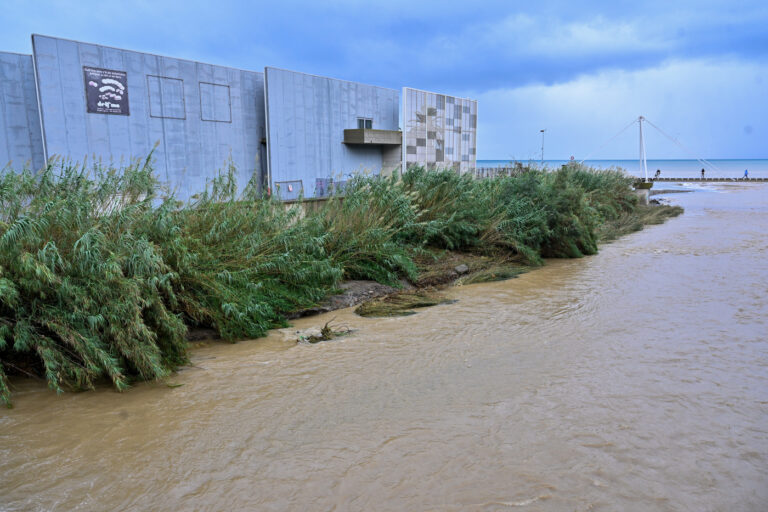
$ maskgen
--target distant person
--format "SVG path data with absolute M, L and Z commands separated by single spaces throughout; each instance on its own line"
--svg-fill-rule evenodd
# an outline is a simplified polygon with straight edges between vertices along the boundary
M 749 178 L 748 173 L 748 169 L 745 169 L 744 174 L 744 179 L 748 179 Z
M 701 170 L 701 178 L 704 179 L 705 177 L 705 170 L 703 167 Z
M 660 169 L 657 169 L 656 174 L 655 172 L 655 176 L 654 178 L 656 179 L 660 177 L 661 173 Z

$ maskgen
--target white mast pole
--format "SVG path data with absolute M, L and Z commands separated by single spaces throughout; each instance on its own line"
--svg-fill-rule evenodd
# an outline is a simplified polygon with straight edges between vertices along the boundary
M 639 115 L 638 119 L 639 125 L 639 159 L 640 169 L 644 174 L 644 181 L 647 182 L 648 180 L 646 154 L 644 142 L 643 131 L 643 124 L 644 117 Z

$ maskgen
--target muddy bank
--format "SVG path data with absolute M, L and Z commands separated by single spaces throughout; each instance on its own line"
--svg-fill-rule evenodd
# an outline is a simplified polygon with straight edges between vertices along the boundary
M 339 286 L 341 293 L 330 296 L 318 306 L 293 313 L 287 317 L 292 320 L 356 306 L 361 306 L 355 311 L 364 316 L 387 316 L 409 314 L 410 309 L 446 303 L 439 290 L 450 286 L 495 281 L 515 277 L 530 268 L 514 261 L 507 255 L 482 255 L 452 251 L 437 251 L 430 254 L 424 255 L 417 259 L 419 270 L 418 278 L 412 282 L 402 279 L 397 288 L 368 280 L 355 280 L 343 282 Z
M 339 285 L 341 293 L 333 295 L 329 297 L 316 307 L 298 311 L 287 316 L 289 320 L 328 312 L 358 305 L 364 302 L 374 299 L 386 296 L 404 289 L 411 289 L 413 286 L 405 280 L 400 281 L 401 288 L 386 285 L 370 280 L 353 280 L 344 282 Z

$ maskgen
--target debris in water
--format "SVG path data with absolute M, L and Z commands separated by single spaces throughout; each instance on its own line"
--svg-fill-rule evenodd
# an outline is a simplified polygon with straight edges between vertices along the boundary
M 320 329 L 308 329 L 304 331 L 296 331 L 300 333 L 297 339 L 297 343 L 307 343 L 314 344 L 323 341 L 328 341 L 338 337 L 347 335 L 353 332 L 349 327 L 344 326 L 336 330 L 331 324 L 335 319 L 335 317 L 329 321 Z
M 358 315 L 366 317 L 380 317 L 403 316 L 411 315 L 416 313 L 411 309 L 427 307 L 443 304 L 455 303 L 456 301 L 447 298 L 433 288 L 428 288 L 412 291 L 406 291 L 390 295 L 383 298 L 367 302 L 359 306 L 355 311 Z

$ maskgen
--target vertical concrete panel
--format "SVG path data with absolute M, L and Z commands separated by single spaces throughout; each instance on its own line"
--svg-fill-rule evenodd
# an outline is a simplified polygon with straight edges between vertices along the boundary
M 382 166 L 382 152 L 380 147 L 350 146 L 343 144 L 344 129 L 357 128 L 357 117 L 373 118 L 375 129 L 398 130 L 398 113 L 392 106 L 399 103 L 399 91 L 267 67 L 265 71 L 267 106 L 269 117 L 267 129 L 269 142 L 271 184 L 303 181 L 305 197 L 314 197 L 316 180 L 331 177 L 343 180 L 356 172 L 365 171 L 380 173 Z
M 12 169 L 21 170 L 26 167 L 36 170 L 42 167 L 44 163 L 42 140 L 33 69 L 32 56 L 0 52 L 0 169 L 9 164 Z
M 66 70 L 67 76 L 62 83 L 64 90 L 65 112 L 68 126 L 73 127 L 68 142 L 70 148 L 80 148 L 71 152 L 71 158 L 82 162 L 84 157 L 105 159 L 105 163 L 109 164 L 112 159 L 112 155 L 119 155 L 118 159 L 122 158 L 122 153 L 113 153 L 112 148 L 109 118 L 116 116 L 102 115 L 86 115 L 86 107 L 84 91 L 82 66 L 87 66 L 123 70 L 121 62 L 115 62 L 113 54 L 109 68 L 104 61 L 102 49 L 95 45 L 79 45 L 73 42 L 59 40 L 57 44 L 60 56 L 65 54 L 66 64 L 59 67 Z M 97 149 L 103 147 L 109 149 L 102 155 Z M 78 129 L 81 125 L 83 130 Z
M 152 138 L 149 120 L 149 98 L 147 92 L 147 81 L 145 75 L 145 62 L 143 54 L 132 52 L 125 52 L 123 56 L 125 69 L 127 74 L 127 86 L 133 95 L 130 99 L 131 119 L 126 119 L 129 141 L 129 146 L 125 152 L 129 155 L 138 157 L 151 150 L 157 140 Z
M 242 71 L 240 73 L 241 87 L 238 95 L 233 93 L 232 104 L 233 111 L 239 111 L 243 112 L 242 121 L 242 126 L 234 135 L 239 138 L 244 149 L 244 155 L 245 167 L 241 170 L 246 171 L 250 169 L 255 171 L 263 168 L 266 160 L 265 150 L 267 145 L 261 142 L 266 136 L 266 128 L 264 116 L 264 92 L 263 75 Z M 262 177 L 256 173 L 260 184 Z
M 265 131 L 264 74 L 36 35 L 33 39 L 34 61 L 37 67 L 45 145 L 49 155 L 58 154 L 81 162 L 86 154 L 117 163 L 138 157 L 143 158 L 159 143 L 153 155 L 157 175 L 177 190 L 180 197 L 185 198 L 202 190 L 206 181 L 226 166 L 230 154 L 236 167 L 238 185 L 243 187 L 255 173 L 263 173 L 260 138 Z M 87 112 L 83 76 L 83 65 L 126 72 L 129 115 L 113 115 Z M 215 84 L 211 98 L 212 119 L 204 121 L 201 106 L 201 82 Z
M 106 119 L 108 139 L 106 143 L 110 154 L 116 164 L 125 165 L 129 164 L 132 153 L 131 131 L 130 128 L 131 116 L 115 115 L 101 115 Z M 127 72 L 127 63 L 126 52 L 112 48 L 103 47 L 99 47 L 100 57 L 100 62 L 104 64 L 103 68 L 121 70 Z M 101 146 L 93 145 L 90 151 L 95 153 Z M 85 117 L 95 117 L 93 114 Z
M 62 150 L 55 149 L 47 151 L 49 156 L 57 154 L 82 162 L 85 158 L 92 156 L 92 147 L 107 140 L 101 136 L 107 131 L 106 120 L 98 119 L 98 125 L 94 130 L 87 124 L 82 65 L 96 65 L 98 61 L 98 51 L 94 45 L 83 45 L 84 53 L 87 57 L 97 55 L 93 59 L 88 58 L 85 63 L 81 62 L 78 44 L 70 41 L 62 40 L 56 40 L 56 51 L 58 63 L 59 83 L 62 92 L 61 97 L 64 119 L 64 127 L 45 126 L 46 135 L 49 131 L 65 130 L 66 147 Z M 46 92 L 47 88 L 41 88 L 41 100 Z M 100 154 L 95 157 L 105 157 L 109 160 L 109 154 L 104 155 Z M 94 137 L 93 144 L 89 139 L 89 134 Z M 42 101 L 42 109 L 45 110 L 45 101 Z

